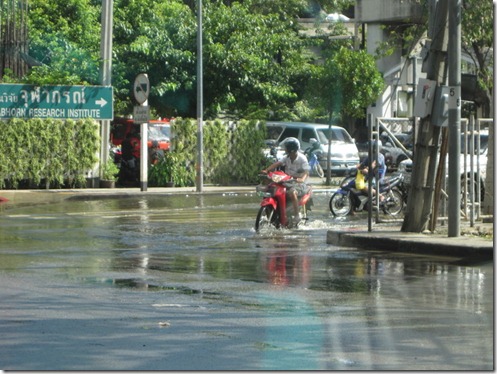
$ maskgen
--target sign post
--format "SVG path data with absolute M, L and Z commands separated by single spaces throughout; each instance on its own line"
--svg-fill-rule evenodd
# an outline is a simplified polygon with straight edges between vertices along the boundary
M 66 119 L 75 119 L 92 118 L 96 120 L 113 120 L 113 91 L 111 86 L 40 86 L 24 84 L 0 84 L 0 119 L 21 118 L 43 118 Z
M 137 75 L 135 79 L 133 92 L 136 100 L 140 105 L 134 108 L 134 123 L 141 123 L 141 128 L 140 167 L 140 181 L 141 191 L 147 191 L 148 183 L 148 125 L 149 115 L 148 98 L 150 87 L 148 75 L 143 73 Z

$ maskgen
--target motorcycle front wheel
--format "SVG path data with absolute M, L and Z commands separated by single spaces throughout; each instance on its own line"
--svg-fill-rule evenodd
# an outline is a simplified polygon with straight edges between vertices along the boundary
M 255 231 L 258 232 L 262 229 L 267 228 L 272 226 L 278 228 L 279 226 L 279 219 L 277 213 L 272 206 L 262 206 L 259 210 L 256 218 L 255 227 Z
M 316 162 L 313 167 L 313 172 L 321 178 L 325 177 L 324 176 L 324 172 L 319 162 Z
M 329 207 L 332 214 L 337 217 L 342 217 L 346 216 L 351 212 L 353 208 L 353 204 L 349 195 L 336 192 L 331 196 L 329 203 Z
M 394 188 L 388 192 L 385 196 L 386 200 L 382 204 L 383 209 L 384 213 L 392 216 L 396 216 L 400 214 L 403 210 L 404 206 L 404 199 L 402 193 L 398 189 Z

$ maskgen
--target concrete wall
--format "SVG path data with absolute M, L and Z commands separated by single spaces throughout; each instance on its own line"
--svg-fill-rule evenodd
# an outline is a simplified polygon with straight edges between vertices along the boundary
M 399 22 L 408 20 L 415 23 L 420 21 L 422 17 L 422 9 L 421 0 L 357 0 L 356 2 L 355 15 L 356 21 L 362 23 L 382 23 Z

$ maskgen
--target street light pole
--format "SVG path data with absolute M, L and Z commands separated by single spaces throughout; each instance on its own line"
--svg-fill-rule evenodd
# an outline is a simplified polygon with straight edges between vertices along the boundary
M 460 194 L 461 189 L 460 182 L 460 168 L 461 126 L 461 0 L 453 0 L 449 2 L 448 16 L 449 30 L 449 45 L 448 52 L 449 74 L 449 106 L 448 111 L 449 133 L 449 141 L 448 190 L 449 194 L 448 215 L 448 237 L 458 237 L 460 234 Z
M 100 82 L 102 86 L 111 86 L 112 51 L 112 46 L 113 10 L 113 0 L 102 0 L 101 31 L 101 53 Z M 107 162 L 109 155 L 110 120 L 103 120 L 101 123 L 101 140 L 100 161 L 100 165 Z
M 197 157 L 196 176 L 196 192 L 203 192 L 203 59 L 202 36 L 202 0 L 198 0 L 197 5 L 197 82 L 197 125 L 198 129 L 197 134 L 197 149 L 198 153 Z

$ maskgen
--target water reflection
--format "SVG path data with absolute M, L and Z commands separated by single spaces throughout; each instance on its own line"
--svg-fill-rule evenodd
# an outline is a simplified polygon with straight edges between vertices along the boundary
M 262 257 L 262 267 L 267 271 L 267 280 L 270 284 L 285 286 L 297 286 L 307 288 L 309 284 L 311 272 L 311 261 L 309 255 L 306 253 L 289 253 L 284 250 L 278 250 Z

